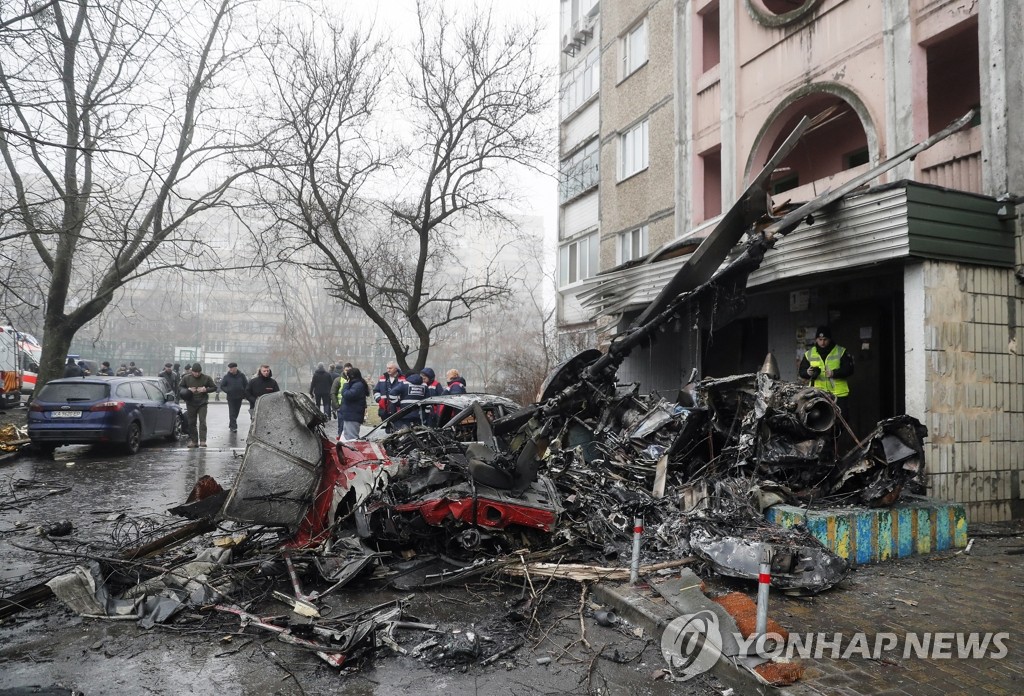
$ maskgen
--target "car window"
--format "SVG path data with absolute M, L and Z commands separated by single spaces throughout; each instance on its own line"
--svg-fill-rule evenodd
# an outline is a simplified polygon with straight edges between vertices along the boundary
M 107 396 L 109 385 L 83 382 L 73 383 L 51 383 L 44 386 L 36 399 L 42 402 L 87 402 L 103 400 Z
M 148 401 L 152 399 L 147 392 L 145 383 L 141 382 L 130 382 L 132 393 L 134 399 L 140 401 Z
M 164 393 L 155 383 L 145 382 L 143 385 L 150 400 L 161 402 L 164 401 Z
M 116 394 L 119 398 L 128 399 L 133 399 L 133 397 L 130 383 L 124 383 L 117 385 Z

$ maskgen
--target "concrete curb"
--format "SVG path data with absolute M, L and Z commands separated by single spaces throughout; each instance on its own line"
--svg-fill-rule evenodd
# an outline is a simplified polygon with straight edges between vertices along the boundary
M 647 585 L 642 584 L 634 587 L 627 584 L 597 583 L 592 588 L 592 596 L 598 601 L 612 608 L 616 613 L 633 624 L 641 627 L 653 638 L 660 641 L 661 635 L 670 622 L 682 614 L 708 610 L 720 616 L 724 613 L 719 606 L 699 592 L 680 593 L 674 607 L 659 596 Z M 764 696 L 800 696 L 814 692 L 803 688 L 798 684 L 782 688 L 764 685 L 748 670 L 727 657 L 723 657 L 711 668 L 710 673 L 727 686 L 733 688 L 737 694 Z M 735 624 L 729 616 L 730 628 L 722 627 L 728 631 L 737 631 Z M 693 574 L 693 579 L 699 583 L 699 579 Z M 692 575 L 692 571 L 683 571 Z

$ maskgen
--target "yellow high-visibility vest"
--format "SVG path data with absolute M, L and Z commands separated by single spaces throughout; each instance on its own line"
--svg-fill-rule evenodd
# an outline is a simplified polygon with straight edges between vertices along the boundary
M 831 393 L 838 397 L 849 396 L 849 386 L 847 380 L 840 378 L 828 378 L 826 368 L 834 372 L 839 369 L 842 358 L 846 351 L 842 346 L 834 345 L 827 356 L 823 361 L 815 346 L 806 352 L 805 356 L 811 368 L 818 367 L 819 373 L 816 379 L 812 382 L 812 386 Z

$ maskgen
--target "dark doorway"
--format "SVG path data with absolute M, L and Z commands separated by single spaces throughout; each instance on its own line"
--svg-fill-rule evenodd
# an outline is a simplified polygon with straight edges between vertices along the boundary
M 864 438 L 879 421 L 904 411 L 903 376 L 902 296 L 830 305 L 830 316 L 835 317 L 831 325 L 834 341 L 848 350 L 854 358 L 856 372 L 850 379 L 849 424 L 858 439 Z
M 701 372 L 703 377 L 723 377 L 728 375 L 755 372 L 760 369 L 768 352 L 767 317 L 752 317 L 735 321 L 709 335 L 707 331 L 702 331 Z

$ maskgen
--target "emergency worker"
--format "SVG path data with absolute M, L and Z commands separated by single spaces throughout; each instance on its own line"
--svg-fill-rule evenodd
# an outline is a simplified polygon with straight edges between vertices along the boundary
M 374 397 L 378 405 L 378 415 L 382 420 L 393 414 L 397 410 L 395 406 L 396 402 L 390 399 L 391 392 L 405 379 L 399 370 L 397 362 L 389 360 L 384 373 L 382 373 L 373 389 Z
M 799 367 L 799 376 L 809 381 L 810 385 L 833 395 L 843 419 L 848 421 L 847 408 L 847 400 L 850 390 L 847 378 L 854 374 L 854 363 L 851 355 L 844 347 L 833 343 L 830 326 L 818 326 L 815 336 L 815 345 L 805 352 Z
M 390 391 L 389 399 L 394 405 L 395 412 L 428 397 L 428 387 L 423 382 L 421 375 L 417 372 L 411 372 Z M 405 427 L 422 424 L 419 410 L 413 410 L 400 420 L 392 424 L 392 431 L 399 430 Z
M 459 371 L 453 368 L 448 370 L 446 374 L 447 387 L 445 392 L 448 394 L 463 394 L 467 392 L 465 379 L 461 376 Z

